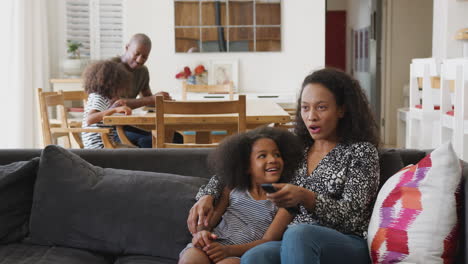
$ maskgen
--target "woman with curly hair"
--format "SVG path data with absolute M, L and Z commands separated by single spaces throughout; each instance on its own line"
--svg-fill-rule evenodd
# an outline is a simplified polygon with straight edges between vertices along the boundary
M 89 128 L 104 127 L 102 123 L 103 117 L 117 113 L 122 113 L 127 115 L 132 113 L 131 109 L 125 105 L 117 107 L 111 108 L 112 104 L 119 99 L 120 95 L 124 94 L 129 87 L 131 79 L 130 75 L 123 65 L 112 61 L 99 61 L 88 66 L 83 73 L 84 84 L 84 89 L 88 94 L 88 98 L 84 113 L 82 125 L 83 128 Z M 92 149 L 104 148 L 100 133 L 82 133 L 82 139 L 85 148 Z M 113 141 L 116 135 L 114 126 L 109 135 L 109 139 Z
M 240 263 L 240 258 L 244 252 L 253 247 L 262 243 L 280 240 L 285 229 L 294 216 L 283 208 L 278 209 L 272 202 L 266 199 L 266 193 L 262 188 L 261 184 L 285 183 L 290 181 L 301 155 L 299 139 L 289 131 L 265 127 L 260 128 L 226 138 L 208 157 L 208 162 L 210 166 L 226 187 L 219 201 L 207 226 L 200 225 L 190 244 L 182 251 L 179 263 Z
M 304 79 L 298 102 L 295 132 L 303 142 L 303 156 L 293 179 L 287 184 L 273 184 L 278 192 L 266 195 L 278 207 L 297 207 L 299 211 L 283 235 L 283 240 L 265 243 L 249 250 L 242 256 L 242 263 L 370 263 L 366 240 L 368 223 L 370 218 L 373 203 L 377 193 L 379 182 L 379 165 L 377 148 L 379 143 L 378 127 L 372 114 L 366 97 L 358 82 L 345 73 L 334 69 L 322 69 L 311 74 Z M 218 198 L 222 185 L 214 176 L 207 186 L 201 189 L 198 194 L 199 201 L 193 206 L 187 222 L 191 231 L 198 221 L 205 225 L 213 210 L 213 200 Z

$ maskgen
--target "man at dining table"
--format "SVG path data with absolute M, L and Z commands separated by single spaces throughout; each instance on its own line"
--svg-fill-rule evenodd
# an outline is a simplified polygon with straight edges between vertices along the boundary
M 155 102 L 155 96 L 162 95 L 165 100 L 172 100 L 171 96 L 166 92 L 158 92 L 153 95 L 149 85 L 149 73 L 148 68 L 144 65 L 148 58 L 151 50 L 151 40 L 146 34 L 139 33 L 132 36 L 125 48 L 123 55 L 113 58 L 112 61 L 123 63 L 132 76 L 132 81 L 129 89 L 122 99 L 117 100 L 112 106 L 115 107 L 125 105 L 133 109 L 145 106 L 154 106 Z M 141 130 L 131 126 L 125 126 L 124 130 L 127 137 L 132 143 L 142 148 L 151 148 L 151 132 Z M 181 141 L 179 137 L 174 140 L 177 141 Z

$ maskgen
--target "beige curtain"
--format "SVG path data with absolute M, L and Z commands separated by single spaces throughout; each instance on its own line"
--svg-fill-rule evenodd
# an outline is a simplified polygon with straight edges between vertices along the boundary
M 49 65 L 46 0 L 2 0 L 2 9 L 0 9 L 0 32 L 2 39 L 0 46 L 1 57 L 0 68 L 0 92 L 1 96 L 0 111 L 1 120 L 0 139 L 0 148 L 33 148 L 39 146 L 40 141 L 39 132 L 40 127 L 38 116 L 36 91 L 38 87 L 48 87 Z

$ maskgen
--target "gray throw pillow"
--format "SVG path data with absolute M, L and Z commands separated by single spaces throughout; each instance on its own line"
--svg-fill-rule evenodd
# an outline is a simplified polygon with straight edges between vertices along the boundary
M 179 253 L 189 241 L 191 237 L 186 226 L 186 220 L 189 210 L 193 204 L 196 193 L 201 185 L 207 183 L 206 179 L 162 173 L 122 170 L 94 166 L 69 151 L 56 146 L 47 146 L 42 153 L 35 187 L 30 226 L 30 242 L 45 245 L 53 245 L 80 248 L 121 255 L 150 255 L 176 259 Z
M 6 165 L 0 166 L 0 244 L 4 244 L 8 243 L 17 242 L 23 239 L 28 234 L 28 225 L 31 209 L 34 184 L 36 177 L 37 169 L 39 162 L 39 158 L 35 158 L 29 161 L 22 161 L 16 162 Z

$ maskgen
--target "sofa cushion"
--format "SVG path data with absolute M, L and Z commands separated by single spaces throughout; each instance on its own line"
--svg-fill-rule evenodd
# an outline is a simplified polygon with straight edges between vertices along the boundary
M 29 161 L 22 161 L 16 162 L 6 165 L 0 166 L 0 240 L 0 244 L 15 242 L 18 242 L 26 236 L 28 232 L 28 223 L 31 209 L 34 183 L 40 158 L 35 158 Z
M 176 264 L 178 260 L 157 257 L 147 256 L 122 256 L 124 257 L 120 257 L 113 263 L 116 264 Z
M 121 169 L 170 173 L 187 176 L 195 176 L 209 179 L 212 175 L 209 172 L 206 160 L 207 155 L 212 149 L 203 148 L 199 149 L 189 148 L 170 149 L 172 148 L 154 149 L 142 149 L 136 148 L 130 149 L 102 149 L 98 150 L 90 149 L 76 149 L 71 151 L 92 164 L 98 166 L 105 168 L 112 168 Z M 162 161 L 160 162 L 150 162 L 154 160 Z
M 186 219 L 189 210 L 193 204 L 195 195 L 201 185 L 207 183 L 206 179 L 162 173 L 123 170 L 97 167 L 90 164 L 71 152 L 56 146 L 48 146 L 44 150 L 41 157 L 35 188 L 30 227 L 30 242 L 44 245 L 56 245 L 87 249 L 121 255 L 150 255 L 176 259 L 191 237 L 186 226 Z
M 401 152 L 394 149 L 390 149 L 386 150 L 382 150 L 379 154 L 380 169 L 379 190 L 387 180 L 394 174 L 404 167 L 404 166 L 400 153 Z
M 112 263 L 111 258 L 107 258 L 98 254 L 82 250 L 70 248 L 56 247 L 42 246 L 26 244 L 11 244 L 4 246 L 0 246 L 0 264 L 35 264 L 39 263 L 56 264 L 105 264 Z
M 373 263 L 453 263 L 459 226 L 459 207 L 461 202 L 459 193 L 461 185 L 461 168 L 460 163 L 450 144 L 444 144 L 420 161 L 415 165 L 408 166 L 398 172 L 387 181 L 379 192 L 368 229 L 368 242 Z

